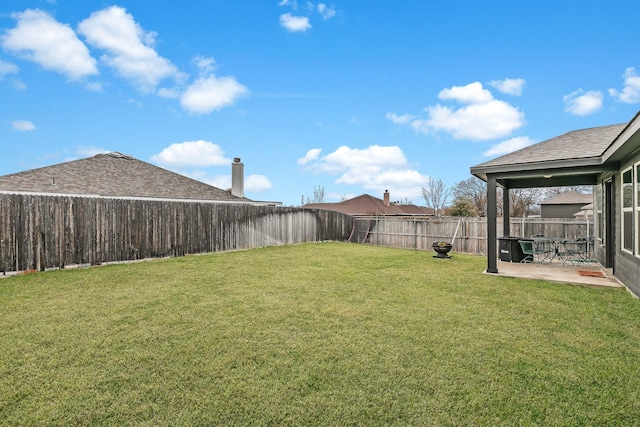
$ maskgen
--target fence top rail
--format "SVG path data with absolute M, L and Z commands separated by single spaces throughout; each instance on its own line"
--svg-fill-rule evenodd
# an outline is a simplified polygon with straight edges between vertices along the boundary
M 32 196 L 55 197 L 80 198 L 99 199 L 132 200 L 150 201 L 171 202 L 194 203 L 228 204 L 237 205 L 246 205 L 265 206 L 282 207 L 282 202 L 265 202 L 246 200 L 228 200 L 206 199 L 192 199 L 170 198 L 137 197 L 131 196 L 112 196 L 96 194 L 83 194 L 61 193 L 29 192 L 20 192 L 4 190 L 0 190 L 0 195 L 15 195 Z
M 437 217 L 429 215 L 352 215 L 354 219 L 374 219 L 402 221 L 413 220 L 440 220 L 449 219 L 453 221 L 457 221 L 460 219 L 453 219 L 456 217 Z
M 366 219 L 364 220 L 378 219 L 388 221 L 399 221 L 416 220 L 431 221 L 454 222 L 462 221 L 473 222 L 487 222 L 487 217 L 440 217 L 424 215 L 413 215 L 399 216 L 395 215 L 391 216 L 381 215 L 353 215 L 353 219 Z M 593 224 L 593 219 L 585 220 L 586 219 L 566 218 L 532 218 L 510 217 L 510 223 L 550 223 L 583 224 L 588 223 Z M 496 220 L 502 222 L 502 217 L 497 217 Z
M 433 215 L 421 214 L 391 214 L 387 215 L 381 214 L 379 215 L 351 215 L 355 218 L 365 218 L 365 219 L 369 218 L 396 219 L 401 220 L 417 218 L 437 218 Z
M 591 218 L 588 220 L 577 218 L 530 218 L 514 217 L 510 217 L 510 222 L 519 222 L 540 223 L 544 223 L 548 222 L 555 223 L 571 223 L 569 224 L 578 223 L 584 223 L 588 222 L 592 223 L 593 219 Z M 502 217 L 497 217 L 498 220 L 502 221 Z

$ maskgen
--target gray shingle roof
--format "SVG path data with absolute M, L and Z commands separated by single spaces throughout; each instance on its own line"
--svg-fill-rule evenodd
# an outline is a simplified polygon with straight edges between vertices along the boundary
M 87 158 L 7 175 L 0 176 L 0 191 L 15 192 L 44 193 L 113 197 L 130 197 L 230 201 L 244 202 L 249 200 L 232 195 L 227 191 L 218 188 L 119 153 L 106 153 Z
M 433 210 L 429 208 L 412 205 L 404 205 L 392 203 L 388 206 L 380 199 L 367 194 L 365 194 L 337 203 L 329 203 L 307 204 L 302 207 L 307 208 L 314 208 L 340 212 L 350 215 L 433 215 Z
M 593 194 L 586 194 L 575 192 L 566 192 L 541 202 L 540 204 L 548 205 L 563 204 L 579 204 L 582 206 L 590 203 L 593 199 Z
M 524 148 L 489 161 L 473 166 L 479 169 L 496 166 L 526 164 L 560 160 L 565 160 L 595 158 L 601 156 L 609 146 L 628 124 L 624 123 L 571 131 L 564 134 Z

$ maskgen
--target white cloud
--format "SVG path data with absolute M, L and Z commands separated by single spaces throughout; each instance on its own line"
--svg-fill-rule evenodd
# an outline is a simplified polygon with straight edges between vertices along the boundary
M 318 159 L 321 149 L 319 148 L 313 148 L 315 149 L 310 149 L 305 155 L 304 157 L 300 158 L 297 160 L 297 164 L 301 165 L 305 165 L 314 160 Z
M 456 139 L 485 140 L 495 139 L 505 136 L 524 125 L 524 114 L 506 102 L 498 100 L 493 100 L 486 103 L 469 105 L 456 110 L 452 108 L 439 105 L 427 107 L 428 118 L 415 120 L 410 125 L 418 132 L 428 133 L 432 131 L 444 131 L 451 134 Z
M 232 188 L 232 180 L 231 175 L 221 175 L 210 177 L 207 176 L 206 172 L 202 171 L 194 171 L 185 175 L 224 190 Z M 249 192 L 260 192 L 270 190 L 272 187 L 272 183 L 266 176 L 262 175 L 253 174 L 245 177 L 244 184 L 245 195 Z
M 178 88 L 166 88 L 162 87 L 164 88 L 159 88 L 157 92 L 156 93 L 159 97 L 169 99 L 174 99 L 178 98 L 182 95 L 181 94 Z
M 621 93 L 614 89 L 609 89 L 609 95 L 622 102 L 631 104 L 640 102 L 640 76 L 636 72 L 635 67 L 630 67 L 625 70 L 623 77 L 624 79 L 624 86 Z
M 464 104 L 473 104 L 484 103 L 494 100 L 491 92 L 484 88 L 480 82 L 476 82 L 463 86 L 455 86 L 441 90 L 438 96 L 439 99 L 446 100 L 454 100 Z
M 101 83 L 97 82 L 90 82 L 85 85 L 85 88 L 90 91 L 97 92 L 103 92 L 103 87 Z
M 0 80 L 2 80 L 5 75 L 18 73 L 19 69 L 16 65 L 11 63 L 0 60 Z
M 329 202 L 339 202 L 341 201 L 350 199 L 358 196 L 358 194 L 349 192 L 349 193 L 327 192 L 325 196 L 326 200 Z
M 496 80 L 489 82 L 489 85 L 495 88 L 499 91 L 506 94 L 520 96 L 522 93 L 523 88 L 525 84 L 525 80 L 520 78 L 514 79 L 509 78 L 502 80 Z
M 517 137 L 509 139 L 492 146 L 491 148 L 483 153 L 483 156 L 488 157 L 492 157 L 507 154 L 525 147 L 532 145 L 534 143 L 529 137 L 523 136 L 525 137 Z
M 198 114 L 203 114 L 211 112 L 233 104 L 237 98 L 247 93 L 248 89 L 237 81 L 232 77 L 216 77 L 212 75 L 210 76 L 198 79 L 191 85 L 187 89 L 181 96 L 181 104 L 185 110 Z
M 272 188 L 272 184 L 266 176 L 262 175 L 254 174 L 247 176 L 244 182 L 245 192 L 257 192 L 269 190 Z
M 383 193 L 386 188 L 397 198 L 416 198 L 420 193 L 420 189 L 429 178 L 410 167 L 404 154 L 398 146 L 382 146 L 374 145 L 363 149 L 351 148 L 343 145 L 333 152 L 322 157 L 318 156 L 306 163 L 308 170 L 317 173 L 324 173 L 338 176 L 335 182 L 339 184 L 361 186 L 369 190 L 374 190 L 376 196 Z
M 411 120 L 415 119 L 415 116 L 408 114 L 398 115 L 394 113 L 390 112 L 389 112 L 385 114 L 385 118 L 386 118 L 396 124 L 406 124 L 410 122 Z
M 294 16 L 289 13 L 284 14 L 280 15 L 280 25 L 289 31 L 294 32 L 305 32 L 312 27 L 309 21 L 309 17 L 298 16 Z
M 374 145 L 364 149 L 351 148 L 346 146 L 341 146 L 335 151 L 323 157 L 320 166 L 321 171 L 325 172 L 334 173 L 342 171 L 361 171 L 378 172 L 386 167 L 394 167 L 407 165 L 407 161 L 401 149 L 396 146 L 382 146 Z
M 79 146 L 77 147 L 76 148 L 76 152 L 81 158 L 90 157 L 91 157 L 97 154 L 106 153 L 110 151 L 105 149 L 104 148 L 92 146 Z
M 201 72 L 201 74 L 207 75 L 212 73 L 215 69 L 215 59 L 212 57 L 196 56 L 193 60 L 194 62 Z
M 198 114 L 203 114 L 211 112 L 233 104 L 237 98 L 248 93 L 248 89 L 231 76 L 217 77 L 212 73 L 215 69 L 215 62 L 214 58 L 201 56 L 197 56 L 193 60 L 199 70 L 200 77 L 194 82 L 180 95 L 183 108 L 190 112 Z M 164 88 L 157 93 L 161 96 L 166 97 L 174 97 L 178 91 Z
M 27 87 L 25 83 L 19 80 L 14 80 L 12 83 L 13 87 L 17 90 L 26 90 Z
M 603 94 L 598 91 L 592 91 L 584 92 L 581 88 L 565 96 L 563 98 L 565 105 L 565 111 L 575 115 L 584 116 L 592 114 L 600 110 L 603 104 Z
M 11 125 L 13 130 L 23 132 L 27 132 L 35 130 L 36 128 L 35 124 L 29 121 L 25 120 L 15 120 L 17 121 L 13 121 Z
M 68 26 L 57 21 L 44 11 L 29 9 L 23 12 L 13 14 L 12 17 L 18 21 L 15 28 L 9 30 L 0 38 L 0 42 L 3 48 L 16 55 L 39 64 L 44 68 L 63 74 L 71 80 L 79 80 L 88 76 L 97 75 L 98 71 L 95 59 L 91 57 L 88 49 L 77 37 L 73 30 Z
M 336 11 L 335 8 L 327 6 L 327 5 L 323 3 L 319 3 L 317 6 L 318 11 L 322 16 L 324 20 L 326 20 L 332 18 L 336 15 Z
M 456 139 L 487 140 L 505 137 L 525 124 L 524 114 L 515 107 L 505 101 L 494 99 L 493 95 L 478 82 L 474 82 L 465 86 L 455 86 L 441 90 L 438 96 L 441 100 L 456 101 L 465 105 L 456 109 L 438 104 L 426 107 L 427 118 L 417 118 L 408 114 L 400 115 L 393 113 L 387 113 L 385 117 L 395 123 L 408 125 L 418 132 L 427 133 L 442 131 L 450 134 Z
M 396 169 L 394 170 L 385 170 L 373 177 L 373 184 L 370 188 L 381 189 L 385 188 L 386 189 L 391 188 L 396 189 L 403 188 L 407 188 L 412 185 L 416 185 L 416 193 L 417 195 L 420 186 L 423 186 L 428 179 L 427 175 L 421 175 L 418 171 L 409 169 Z M 355 183 L 359 183 L 356 180 Z
M 280 15 L 279 20 L 281 26 L 291 32 L 305 32 L 313 27 L 310 22 L 312 16 L 315 18 L 316 11 L 321 17 L 324 22 L 335 17 L 337 13 L 335 6 L 324 3 L 318 3 L 317 5 L 310 1 L 305 2 L 299 7 L 297 0 L 281 0 L 277 5 L 287 7 L 294 13 L 285 13 Z
M 113 6 L 95 12 L 78 24 L 78 33 L 84 36 L 88 44 L 105 52 L 100 59 L 102 63 L 114 69 L 117 74 L 127 80 L 137 89 L 143 92 L 154 92 L 162 98 L 180 99 L 182 107 L 187 111 L 198 114 L 208 113 L 233 104 L 238 97 L 249 91 L 232 76 L 219 77 L 214 75 L 215 61 L 212 57 L 196 56 L 194 61 L 199 73 L 199 77 L 187 85 L 187 75 L 182 72 L 167 59 L 159 55 L 155 48 L 157 33 L 145 31 L 123 7 Z M 44 68 L 66 74 L 72 81 L 98 74 L 97 62 L 69 26 L 59 23 L 47 13 L 39 10 L 28 10 L 13 15 L 18 25 L 0 37 L 0 44 L 5 50 L 38 63 Z M 18 66 L 0 60 L 0 81 L 5 75 L 18 72 Z M 89 82 L 84 85 L 87 90 L 103 92 L 103 84 L 99 82 Z M 172 79 L 175 84 L 157 88 L 166 79 Z M 17 89 L 25 89 L 26 85 L 16 80 L 14 84 Z
M 230 164 L 231 160 L 225 157 L 222 149 L 217 144 L 202 140 L 190 141 L 180 143 L 175 143 L 164 149 L 158 154 L 152 156 L 151 160 L 157 163 L 173 167 L 201 167 Z
M 230 190 L 232 186 L 231 175 L 222 175 L 211 177 L 207 176 L 206 172 L 202 171 L 196 171 L 185 175 L 192 178 L 224 190 Z
M 113 6 L 93 13 L 78 25 L 78 30 L 86 39 L 88 43 L 107 52 L 100 59 L 106 64 L 116 70 L 119 75 L 129 80 L 139 89 L 146 92 L 151 91 L 165 78 L 173 77 L 178 80 L 184 77 L 170 61 L 160 56 L 153 48 L 156 34 L 152 32 L 144 32 L 140 26 L 135 22 L 133 16 L 127 13 L 125 9 L 117 6 Z

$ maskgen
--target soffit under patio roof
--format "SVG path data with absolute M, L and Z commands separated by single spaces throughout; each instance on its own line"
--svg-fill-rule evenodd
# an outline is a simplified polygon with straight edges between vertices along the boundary
M 556 137 L 472 167 L 471 173 L 486 182 L 488 175 L 492 175 L 501 186 L 508 188 L 527 188 L 578 185 L 594 185 L 599 175 L 605 172 L 618 170 L 620 161 L 630 153 L 640 149 L 639 112 L 629 123 L 604 126 L 572 131 Z
M 505 170 L 490 172 L 500 186 L 507 188 L 529 188 L 563 186 L 595 185 L 600 174 L 617 170 L 618 166 L 612 163 L 604 164 L 584 164 L 587 162 L 578 162 L 574 160 L 554 162 L 548 162 L 544 164 L 538 164 L 537 168 L 514 170 Z M 487 174 L 483 177 L 477 174 L 474 175 L 486 181 Z

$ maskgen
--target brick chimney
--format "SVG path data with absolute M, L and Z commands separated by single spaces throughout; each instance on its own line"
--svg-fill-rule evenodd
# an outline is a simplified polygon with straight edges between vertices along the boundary
M 384 205 L 386 206 L 390 206 L 390 194 L 388 190 L 385 190 L 384 195 Z
M 231 194 L 238 197 L 244 197 L 244 166 L 239 157 L 235 157 L 232 166 L 232 185 Z

